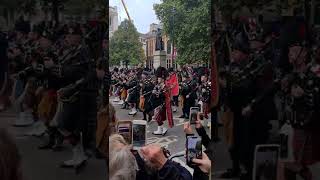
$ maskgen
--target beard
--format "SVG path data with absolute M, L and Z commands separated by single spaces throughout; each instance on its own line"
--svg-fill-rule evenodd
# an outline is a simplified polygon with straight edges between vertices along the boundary
M 156 174 L 157 174 L 158 170 L 157 169 L 150 161 L 146 160 L 145 163 L 145 167 L 146 171 L 149 175 Z

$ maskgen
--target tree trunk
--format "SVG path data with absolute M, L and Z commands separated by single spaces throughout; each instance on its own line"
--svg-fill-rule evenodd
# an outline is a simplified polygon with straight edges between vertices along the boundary
M 57 26 L 59 23 L 59 3 L 58 5 L 57 1 L 53 1 L 52 8 L 52 18 L 56 23 Z

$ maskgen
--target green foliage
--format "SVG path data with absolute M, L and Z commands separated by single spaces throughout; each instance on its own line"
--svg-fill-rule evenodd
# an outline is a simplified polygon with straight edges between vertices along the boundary
M 64 11 L 69 14 L 74 14 L 72 15 L 80 14 L 78 15 L 85 13 L 85 14 L 89 14 L 93 9 L 94 11 L 95 5 L 96 5 L 94 0 L 69 0 L 69 1 L 65 3 L 65 6 Z
M 120 25 L 117 30 L 113 35 L 110 40 L 109 45 L 109 52 L 110 64 L 113 65 L 119 65 L 121 64 L 119 63 L 123 61 L 126 65 L 137 65 L 137 64 L 141 63 L 144 58 L 142 52 L 141 54 L 142 44 L 139 40 L 139 34 L 137 30 L 133 24 L 127 20 L 124 20 Z
M 281 13 L 281 9 L 283 9 L 288 8 L 288 4 L 284 4 L 285 1 L 282 2 L 278 0 L 228 0 L 221 0 L 217 1 L 214 1 L 214 3 L 218 9 L 222 12 L 224 19 L 228 20 L 236 14 L 240 14 L 243 9 L 243 7 L 245 7 L 249 10 L 250 14 L 254 16 L 259 14 L 265 11 L 271 12 L 275 14 L 280 15 Z
M 209 61 L 210 53 L 210 0 L 165 0 L 160 4 L 154 5 L 154 9 L 158 18 L 163 24 L 164 32 L 169 35 L 170 39 L 174 40 L 178 55 L 177 60 L 179 64 L 204 63 Z M 175 8 L 175 11 L 172 9 Z
M 36 15 L 36 12 L 37 0 L 19 0 L 18 2 L 19 4 L 18 11 L 23 13 L 24 15 L 31 16 Z

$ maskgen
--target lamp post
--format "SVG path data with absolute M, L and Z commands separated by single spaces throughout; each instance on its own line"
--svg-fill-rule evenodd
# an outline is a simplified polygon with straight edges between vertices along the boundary
M 175 34 L 174 31 L 174 21 L 176 9 L 177 8 L 173 7 L 172 12 L 172 53 L 171 51 L 172 55 L 171 60 L 172 60 L 172 64 L 173 64 L 174 56 L 174 44 L 175 46 L 174 41 Z

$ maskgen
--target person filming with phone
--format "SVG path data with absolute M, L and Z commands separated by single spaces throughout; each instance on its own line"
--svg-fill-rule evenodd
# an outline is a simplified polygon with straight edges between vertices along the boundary
M 134 180 L 132 179 L 141 180 L 193 180 L 192 176 L 188 170 L 177 163 L 168 159 L 163 148 L 157 144 L 146 145 L 138 150 L 132 150 L 132 146 L 128 145 L 122 136 L 118 134 L 115 134 L 109 137 L 109 158 L 109 179 L 112 180 Z
M 213 145 L 209 136 L 207 135 L 205 130 L 203 126 L 202 127 L 201 119 L 203 119 L 204 114 L 199 112 L 197 115 L 196 121 L 194 123 L 197 132 L 200 137 L 202 145 L 207 149 L 202 153 L 202 155 L 201 159 L 199 158 L 195 158 L 191 159 L 192 163 L 188 163 L 188 165 L 194 169 L 193 179 L 202 179 L 204 180 L 209 179 L 209 176 L 211 168 L 211 162 L 213 159 L 212 155 L 213 151 L 212 146 L 213 148 Z M 194 134 L 192 130 L 190 122 L 186 122 L 184 125 L 184 132 L 186 133 L 187 141 L 188 143 L 189 137 L 194 137 Z

